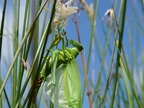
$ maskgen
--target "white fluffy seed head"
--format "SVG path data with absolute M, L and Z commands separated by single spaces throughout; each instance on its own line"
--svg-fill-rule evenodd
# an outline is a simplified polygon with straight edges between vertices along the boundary
M 108 22 L 107 22 L 110 27 L 113 27 L 114 22 L 115 18 L 115 13 L 113 9 L 109 9 L 105 12 L 104 16 L 108 16 L 109 18 L 108 17 Z

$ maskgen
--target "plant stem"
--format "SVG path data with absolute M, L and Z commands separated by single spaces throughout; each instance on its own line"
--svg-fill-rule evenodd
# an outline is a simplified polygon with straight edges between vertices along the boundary
M 82 53 L 83 52 L 80 52 L 82 63 L 82 67 L 83 65 L 85 79 L 87 88 L 87 94 L 89 102 L 90 108 L 92 108 L 92 101 L 90 97 L 91 92 L 90 89 L 88 78 L 87 74 L 86 70 L 87 71 L 85 63 L 84 56 Z M 78 37 L 78 42 L 81 43 L 80 39 L 80 35 L 78 27 L 78 22 L 76 18 L 76 16 L 74 13 L 74 22 L 76 26 L 76 29 Z
M 123 38 L 123 34 L 125 21 L 126 8 L 127 0 L 122 0 L 121 3 L 122 14 L 121 15 L 122 21 L 121 19 L 121 24 L 119 32 L 119 40 L 118 49 L 119 53 L 118 51 L 117 54 L 116 65 L 115 76 L 113 88 L 111 104 L 110 103 L 110 108 L 113 108 L 115 98 L 116 92 L 117 83 L 118 77 L 118 71 L 120 63 L 120 57 L 119 51 L 121 54 L 122 42 Z

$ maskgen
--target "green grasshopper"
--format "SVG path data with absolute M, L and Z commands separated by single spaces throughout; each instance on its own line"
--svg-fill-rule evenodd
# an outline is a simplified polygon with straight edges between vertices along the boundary
M 67 47 L 62 50 L 58 50 L 60 49 L 54 51 L 50 50 L 51 54 L 51 55 L 46 58 L 46 62 L 44 64 L 40 73 L 40 75 L 39 79 L 37 83 L 37 86 L 40 86 L 38 85 L 42 82 L 43 78 L 45 80 L 46 77 L 50 74 L 52 74 L 53 77 L 52 82 L 55 86 L 55 75 L 56 67 L 57 69 L 60 65 L 65 64 L 76 58 L 78 56 L 79 52 L 83 50 L 83 46 L 79 43 L 73 40 L 68 41 L 70 42 L 70 44 L 74 47 L 70 48 Z
M 40 72 L 39 78 L 36 83 L 36 87 L 39 88 L 42 82 L 44 81 L 45 86 L 45 90 L 51 102 L 59 108 L 81 108 L 80 95 L 80 78 L 78 66 L 76 60 L 75 60 L 78 55 L 84 48 L 81 44 L 73 40 L 70 40 L 69 42 L 72 46 L 72 48 L 66 47 L 62 47 L 62 49 L 61 50 L 57 49 L 58 50 L 53 51 L 50 49 L 47 51 L 51 52 L 51 55 L 46 57 L 45 63 L 44 64 Z M 64 41 L 63 38 L 59 37 L 55 37 L 52 43 L 54 43 L 49 47 L 52 48 L 58 44 L 61 40 Z M 62 43 L 63 45 L 63 42 Z
M 46 61 L 43 66 L 40 73 L 39 84 L 43 82 L 43 79 L 45 82 L 45 90 L 48 96 L 51 101 L 55 105 L 59 108 L 81 108 L 81 104 L 80 99 L 81 101 L 80 92 L 80 78 L 78 66 L 76 60 L 75 60 L 78 55 L 83 49 L 84 47 L 79 43 L 73 40 L 71 40 L 69 41 L 72 46 L 72 48 L 66 47 L 61 50 L 58 49 L 54 51 L 50 50 L 51 54 L 51 55 L 46 58 Z

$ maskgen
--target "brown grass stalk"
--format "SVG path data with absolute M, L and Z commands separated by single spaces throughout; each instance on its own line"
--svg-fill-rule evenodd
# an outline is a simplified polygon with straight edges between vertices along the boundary
M 89 82 L 86 70 L 87 70 L 86 67 L 83 53 L 81 52 L 80 51 L 81 61 L 82 59 L 82 64 L 84 72 L 85 79 L 86 83 L 87 90 L 87 94 L 89 102 L 89 104 L 90 108 L 92 108 L 92 101 L 90 96 L 91 94 L 89 83 Z M 78 38 L 78 42 L 81 43 L 80 36 L 80 34 L 78 26 L 78 20 L 76 18 L 76 14 L 74 14 L 74 19 L 73 20 L 75 24 L 76 28 L 76 30 Z

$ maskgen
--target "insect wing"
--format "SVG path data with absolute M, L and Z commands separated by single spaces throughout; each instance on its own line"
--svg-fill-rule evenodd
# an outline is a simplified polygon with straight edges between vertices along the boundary
M 52 83 L 52 76 L 49 76 L 46 81 L 45 86 L 45 90 L 48 96 L 53 103 L 59 108 L 81 108 L 80 95 L 80 78 L 78 66 L 76 61 L 74 60 L 70 61 L 69 63 L 61 65 L 58 69 L 57 67 L 56 74 L 56 83 L 55 87 Z
M 66 18 L 73 14 L 77 12 L 78 8 L 76 7 L 70 6 L 66 8 L 63 13 L 63 17 L 64 15 Z
M 68 7 L 60 11 L 57 11 L 55 15 L 55 20 L 64 20 L 65 19 L 74 13 L 76 13 L 78 9 L 79 8 L 75 7 L 69 6 L 71 7 Z

